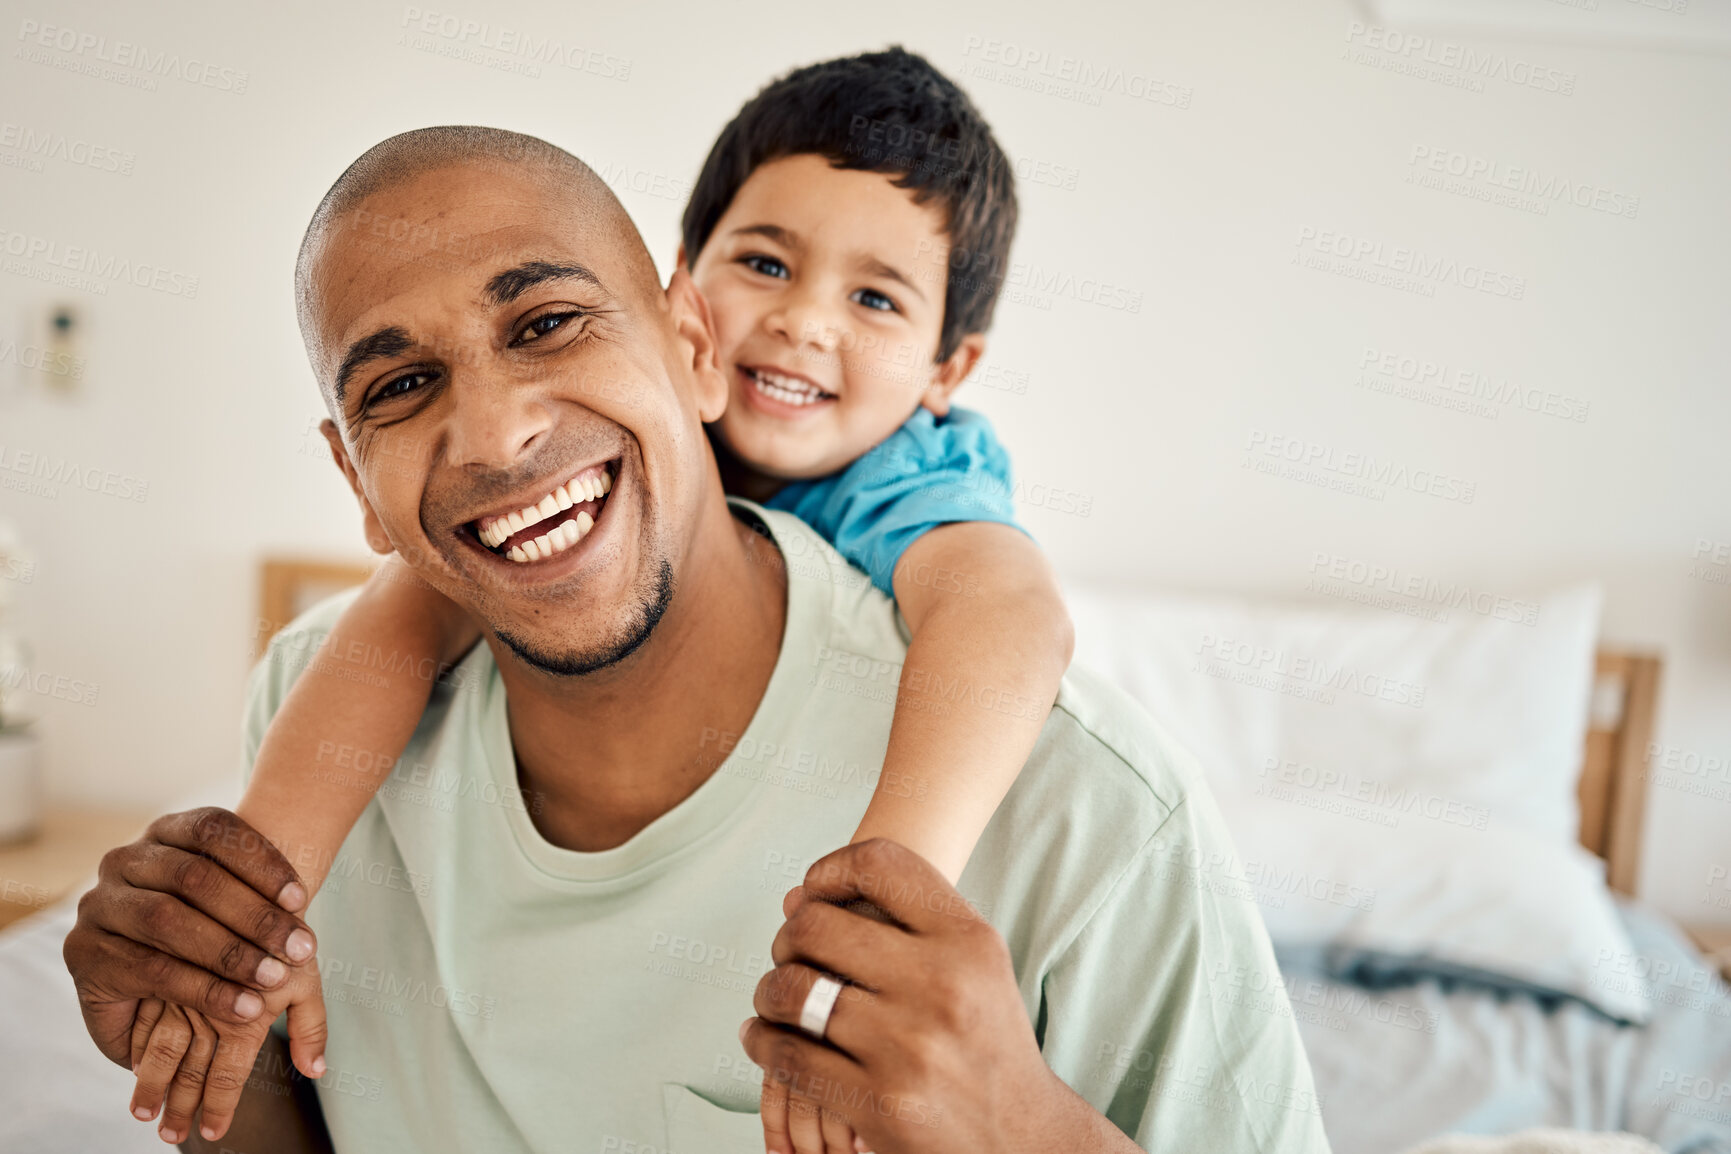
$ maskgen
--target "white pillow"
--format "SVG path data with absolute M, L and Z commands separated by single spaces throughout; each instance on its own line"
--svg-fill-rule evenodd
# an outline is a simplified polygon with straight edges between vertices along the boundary
M 1620 1019 L 1643 1022 L 1651 1010 L 1646 991 L 1606 980 L 1604 959 L 1633 952 L 1603 883 L 1603 864 L 1578 845 L 1576 786 L 1583 756 L 1601 597 L 1597 586 L 1583 586 L 1531 603 L 1530 624 L 1455 607 L 1445 623 L 1370 609 L 1290 606 L 1252 599 L 1071 590 L 1070 604 L 1077 628 L 1077 658 L 1119 683 L 1197 755 L 1241 854 L 1217 882 L 1259 904 L 1276 943 L 1359 953 L 1430 972 L 1477 977 L 1577 997 Z
M 1601 598 L 1598 586 L 1581 586 L 1524 605 L 1533 608 L 1531 625 L 1474 612 L 1468 603 L 1449 609 L 1446 623 L 1371 609 L 1295 606 L 1242 598 L 1072 591 L 1069 600 L 1077 628 L 1077 658 L 1126 688 L 1198 756 L 1223 807 L 1279 784 L 1385 808 L 1453 806 L 1486 827 L 1519 828 L 1564 847 L 1578 840 L 1576 785 L 1582 762 Z

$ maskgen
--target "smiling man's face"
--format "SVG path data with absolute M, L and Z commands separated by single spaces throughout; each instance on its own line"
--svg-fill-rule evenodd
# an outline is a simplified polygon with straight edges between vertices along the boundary
M 309 349 L 337 423 L 326 432 L 362 504 L 369 541 L 379 550 L 395 549 L 426 581 L 467 609 L 529 663 L 552 672 L 583 673 L 618 661 L 642 642 L 665 610 L 696 533 L 704 501 L 720 488 L 700 426 L 725 405 L 726 386 L 714 364 L 704 304 L 681 276 L 664 293 L 628 219 L 531 170 L 473 162 L 435 169 L 373 193 L 329 224 L 310 251 Z

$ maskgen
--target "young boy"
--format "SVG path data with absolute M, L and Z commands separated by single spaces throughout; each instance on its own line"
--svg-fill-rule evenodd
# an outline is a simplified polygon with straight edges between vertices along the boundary
M 854 840 L 888 836 L 923 854 L 953 882 L 1038 737 L 1071 654 L 1071 627 L 1050 567 L 1012 515 L 1008 460 L 983 417 L 950 407 L 950 397 L 980 359 L 1017 216 L 1011 169 L 983 119 L 958 89 L 920 57 L 896 49 L 804 67 L 768 86 L 744 107 L 713 145 L 685 213 L 680 258 L 708 302 L 731 392 L 726 413 L 708 429 L 728 492 L 800 515 L 895 599 L 912 633 L 881 777 Z M 379 778 L 312 771 L 321 742 L 395 754 L 407 743 L 431 691 L 428 679 L 400 678 L 379 689 L 336 677 L 300 677 L 267 734 L 239 813 L 297 864 L 311 898 Z M 410 655 L 428 668 L 457 659 L 479 635 L 472 621 L 392 559 L 348 608 L 312 668 L 340 666 L 333 641 Z M 161 1131 L 169 1139 L 189 1133 L 211 1047 L 187 1045 L 200 1025 L 186 1011 L 158 1003 L 142 1006 L 135 1033 L 136 1115 L 151 1118 L 169 1095 Z M 564 494 L 480 528 L 484 544 L 525 565 L 564 550 L 589 530 L 588 503 L 604 499 L 611 477 L 575 478 Z M 764 1080 L 765 1144 L 786 1154 L 852 1151 L 856 1142 L 847 1127 Z M 206 1137 L 221 1137 L 228 1119 L 205 1119 Z M 575 504 L 586 507 L 573 520 L 557 517 Z

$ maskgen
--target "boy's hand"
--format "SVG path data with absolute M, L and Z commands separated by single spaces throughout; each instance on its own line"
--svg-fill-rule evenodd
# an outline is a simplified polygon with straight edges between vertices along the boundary
M 138 1080 L 133 1096 L 132 1113 L 141 1120 L 151 1120 L 167 1101 L 158 1132 L 167 1143 L 186 1141 L 197 1118 L 204 1138 L 213 1142 L 225 1135 L 275 1016 L 287 1008 L 291 1059 L 302 1074 L 315 1079 L 324 1072 L 325 1015 L 316 965 L 297 968 L 283 985 L 265 994 L 265 1012 L 258 1020 L 238 1026 L 209 1019 L 196 1011 L 150 999 L 141 1002 L 132 1037 L 132 1053 Z
M 767 1077 L 763 1085 L 760 1107 L 766 1150 L 778 1154 L 864 1154 L 865 1148 L 847 1122 L 834 1112 L 821 1109 L 820 1103 L 801 1094 L 791 1093 Z
M 766 1148 L 772 1154 L 868 1154 L 868 1148 L 845 1119 L 832 1111 L 823 1110 L 819 1102 L 765 1077 L 759 1103 Z M 893 923 L 893 918 L 873 903 L 857 898 L 845 907 L 884 923 Z M 790 917 L 802 900 L 796 889 L 785 895 L 783 901 L 784 917 Z

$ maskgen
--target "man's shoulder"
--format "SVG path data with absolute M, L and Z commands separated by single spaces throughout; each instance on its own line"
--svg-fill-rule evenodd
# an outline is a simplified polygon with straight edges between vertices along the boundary
M 1172 854 L 1229 852 L 1230 842 L 1193 758 L 1136 702 L 1090 669 L 1074 665 L 1066 676 L 1034 750 L 978 845 L 963 888 L 1013 940 L 1019 928 L 1029 935 L 1030 963 L 1042 952 L 1041 940 L 1052 945 L 1071 940 L 1119 892 L 1124 879 L 1142 874 Z
M 1078 747 L 1088 751 L 1104 778 L 1146 809 L 1148 818 L 1161 822 L 1194 791 L 1206 789 L 1199 767 L 1191 755 L 1134 698 L 1089 667 L 1075 663 L 1064 676 L 1048 727 L 1060 726 Z

